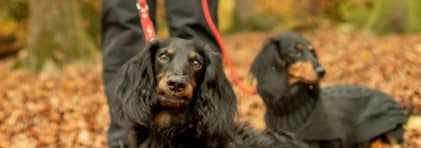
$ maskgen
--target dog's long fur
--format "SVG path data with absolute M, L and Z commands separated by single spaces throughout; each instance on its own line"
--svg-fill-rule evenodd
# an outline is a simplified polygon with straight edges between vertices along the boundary
M 271 131 L 267 134 L 256 132 L 244 126 L 234 124 L 233 121 L 236 110 L 236 98 L 232 88 L 223 71 L 220 55 L 214 52 L 204 44 L 199 42 L 175 38 L 165 40 L 156 40 L 151 43 L 143 50 L 130 60 L 122 67 L 121 78 L 118 85 L 117 94 L 120 98 L 121 108 L 116 111 L 120 111 L 122 118 L 133 123 L 129 128 L 132 132 L 131 137 L 132 141 L 131 146 L 136 147 L 198 147 L 273 147 L 295 147 L 303 145 L 291 136 L 284 136 L 281 131 Z M 156 89 L 157 84 L 156 71 L 154 71 L 154 53 L 160 48 L 168 46 L 175 43 L 181 46 L 194 46 L 204 58 L 204 74 L 202 79 L 197 82 L 197 86 L 194 91 L 193 100 L 184 115 L 184 121 L 165 128 L 157 127 L 154 123 L 156 117 L 160 112 L 158 97 L 159 95 Z
M 308 71 L 304 74 L 309 75 L 314 72 L 318 74 L 318 79 L 322 78 L 324 74 L 323 68 L 318 61 L 309 41 L 294 33 L 286 33 L 269 39 L 255 59 L 251 68 L 251 73 L 257 78 L 257 89 L 267 108 L 266 115 L 265 114 L 267 128 L 287 130 L 296 133 L 298 137 L 307 141 L 311 147 L 352 147 L 361 146 L 368 143 L 372 140 L 383 136 L 390 133 L 401 143 L 403 138 L 402 131 L 402 125 L 406 120 L 406 116 L 404 111 L 400 105 L 389 96 L 379 91 L 356 85 L 338 85 L 320 89 L 318 81 L 310 82 L 302 80 L 298 81 L 290 81 L 296 77 L 291 75 L 290 68 L 299 63 L 311 63 L 311 71 Z

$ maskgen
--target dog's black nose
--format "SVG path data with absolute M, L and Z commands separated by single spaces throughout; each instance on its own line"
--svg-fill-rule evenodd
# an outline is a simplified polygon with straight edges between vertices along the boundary
M 167 81 L 167 85 L 170 90 L 175 92 L 179 92 L 184 91 L 187 85 L 187 81 L 181 77 L 175 76 L 171 77 L 169 77 Z
M 319 78 L 323 78 L 326 72 L 324 68 L 321 66 L 319 66 L 315 68 L 315 70 Z

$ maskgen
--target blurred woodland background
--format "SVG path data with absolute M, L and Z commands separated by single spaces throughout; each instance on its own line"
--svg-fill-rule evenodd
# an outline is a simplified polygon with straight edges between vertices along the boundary
M 220 2 L 219 25 L 222 33 L 231 33 L 241 31 L 271 31 L 296 30 L 305 30 L 323 27 L 331 27 L 341 32 L 363 31 L 381 35 L 393 33 L 421 33 L 421 1 L 417 0 L 281 0 L 225 0 Z M 1 0 L 0 5 L 0 55 L 12 53 L 24 48 L 30 53 L 25 65 L 37 70 L 41 69 L 46 61 L 51 60 L 58 65 L 77 59 L 92 57 L 94 50 L 99 50 L 99 23 L 101 4 L 99 0 L 76 0 L 72 1 L 54 0 L 33 1 L 29 0 Z M 169 35 L 166 28 L 165 11 L 162 7 L 163 0 L 158 0 L 160 4 L 158 9 L 159 35 L 164 36 Z M 60 50 L 53 50 L 55 48 Z
M 0 147 L 104 147 L 106 143 L 105 134 L 109 120 L 107 107 L 102 85 L 100 55 L 101 51 L 99 29 L 101 6 L 101 0 L 0 0 L 0 140 Z M 258 51 L 265 38 L 280 32 L 289 30 L 298 31 L 313 42 L 320 56 L 321 63 L 327 68 L 328 73 L 322 85 L 342 83 L 356 83 L 382 90 L 393 96 L 405 107 L 415 106 L 414 114 L 406 127 L 407 131 L 406 136 L 408 140 L 403 147 L 421 147 L 421 81 L 421 59 L 421 0 L 220 0 L 219 15 L 219 28 L 223 34 L 232 56 L 233 63 L 244 82 L 248 82 L 248 67 Z M 264 107 L 257 95 L 247 95 L 236 89 L 239 99 L 239 110 L 238 120 L 248 122 L 257 129 L 264 129 L 262 117 Z M 158 34 L 162 37 L 168 37 L 163 0 L 158 0 Z

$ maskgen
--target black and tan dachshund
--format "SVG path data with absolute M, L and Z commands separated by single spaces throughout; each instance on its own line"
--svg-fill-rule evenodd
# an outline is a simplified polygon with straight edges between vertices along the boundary
M 403 133 L 402 124 L 407 121 L 407 116 L 404 110 L 394 99 L 382 92 L 357 85 L 337 85 L 324 88 L 319 88 L 319 81 L 325 75 L 325 70 L 319 62 L 314 49 L 309 41 L 294 33 L 285 33 L 278 36 L 270 38 L 264 45 L 252 64 L 251 71 L 257 81 L 257 89 L 267 108 L 265 119 L 268 128 L 286 130 L 296 133 L 299 138 L 305 140 L 311 147 L 334 148 L 343 148 L 364 147 L 369 146 L 372 141 L 380 138 L 392 143 L 403 143 Z
M 121 76 L 118 86 L 117 93 L 120 98 L 120 113 L 124 119 L 134 123 L 129 127 L 132 132 L 130 136 L 131 142 L 131 147 L 172 148 L 203 148 L 208 147 L 213 148 L 238 147 L 307 147 L 304 143 L 297 140 L 290 133 L 277 130 L 269 130 L 265 132 L 257 132 L 243 125 L 234 124 L 233 119 L 236 112 L 236 97 L 230 84 L 223 71 L 220 55 L 204 44 L 196 41 L 175 38 L 162 40 L 158 39 L 151 43 L 122 67 Z

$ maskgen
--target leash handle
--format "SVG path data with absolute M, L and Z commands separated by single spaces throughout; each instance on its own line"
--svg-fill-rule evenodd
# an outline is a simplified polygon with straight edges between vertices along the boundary
M 155 40 L 156 35 L 154 26 L 149 16 L 149 14 L 148 10 L 149 10 L 146 0 L 138 0 L 137 5 L 136 3 L 137 8 L 139 11 L 139 15 L 140 21 L 144 35 L 145 38 L 145 42 L 151 42 L 154 38 Z

